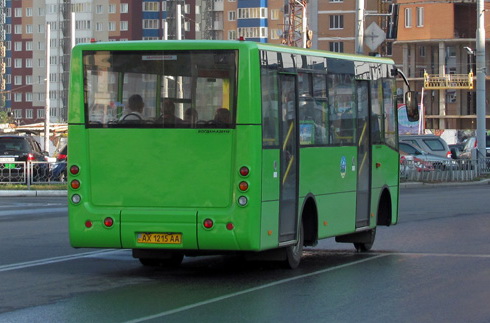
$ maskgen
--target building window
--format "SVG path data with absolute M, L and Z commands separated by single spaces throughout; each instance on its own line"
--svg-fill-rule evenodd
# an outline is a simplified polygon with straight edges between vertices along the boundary
M 14 85 L 22 85 L 22 76 L 20 76 L 16 75 L 15 77 L 14 75 Z
M 160 10 L 159 3 L 160 2 L 143 2 L 143 11 L 154 12 L 158 12 Z
M 15 109 L 13 110 L 14 116 L 14 118 L 17 119 L 21 119 L 22 117 L 22 110 L 20 109 Z M 21 101 L 16 101 L 19 102 Z
M 97 22 L 96 25 L 96 31 L 103 31 L 104 29 L 104 23 L 102 22 Z
M 237 39 L 236 32 L 237 34 L 236 30 L 229 30 L 228 33 L 228 39 L 231 40 L 235 40 Z
M 120 6 L 120 13 L 128 13 L 129 11 L 129 7 L 128 3 L 121 3 Z
M 228 21 L 235 21 L 236 19 L 236 11 L 232 10 L 233 11 L 229 11 L 228 14 Z
M 22 34 L 22 25 L 14 25 L 14 33 L 17 34 Z
M 343 29 L 344 26 L 343 21 L 343 15 L 331 15 L 330 18 L 330 29 Z
M 412 26 L 412 8 L 405 8 L 405 27 L 407 28 L 411 28 Z
M 33 15 L 33 11 L 32 7 L 28 7 L 27 9 L 26 7 L 26 17 L 32 17 Z
M 27 26 L 26 24 L 26 33 L 28 34 L 32 34 L 33 32 L 33 26 L 32 24 L 28 24 Z
M 28 51 L 32 51 L 33 49 L 33 42 L 31 41 L 27 41 L 26 44 L 26 50 Z
M 121 21 L 120 24 L 120 31 L 127 31 L 128 29 L 128 21 Z
M 14 67 L 17 68 L 22 68 L 22 59 L 18 58 L 16 59 L 14 59 Z
M 271 18 L 269 19 L 274 20 L 279 20 L 280 18 L 280 10 L 278 9 L 271 9 Z
M 424 8 L 422 7 L 418 7 L 416 8 L 417 18 L 417 27 L 423 27 L 424 25 Z
M 116 31 L 116 23 L 112 21 L 111 20 L 108 24 L 108 30 L 111 31 Z
M 270 38 L 273 40 L 281 39 L 280 38 L 282 34 L 282 30 L 280 29 L 271 29 L 271 33 Z
M 26 111 L 26 119 L 32 119 L 33 117 L 33 109 L 28 109 L 24 110 Z
M 33 100 L 33 96 L 32 92 L 26 92 L 26 102 L 32 102 Z
M 14 16 L 17 17 L 22 17 L 22 8 L 15 8 L 14 12 Z
M 238 8 L 238 19 L 242 19 L 261 18 L 267 18 L 267 8 Z
M 22 102 L 22 93 L 14 93 L 14 101 L 17 102 Z
M 45 115 L 45 113 L 44 109 L 38 109 L 37 112 L 37 119 L 44 119 Z
M 103 5 L 96 5 L 96 14 L 102 14 L 104 12 L 103 7 Z
M 329 45 L 329 50 L 333 52 L 344 52 L 343 43 L 344 42 L 330 42 Z
M 420 46 L 419 49 L 419 56 L 421 57 L 425 57 L 426 55 L 426 53 L 425 46 Z
M 110 4 L 108 8 L 108 13 L 112 14 L 116 13 L 116 5 L 114 4 Z
M 159 29 L 159 20 L 157 19 L 144 19 L 143 22 L 143 28 L 146 29 Z
M 29 85 L 33 84 L 33 76 L 31 75 L 26 75 L 26 84 Z
M 14 50 L 17 51 L 22 51 L 22 42 L 14 42 Z

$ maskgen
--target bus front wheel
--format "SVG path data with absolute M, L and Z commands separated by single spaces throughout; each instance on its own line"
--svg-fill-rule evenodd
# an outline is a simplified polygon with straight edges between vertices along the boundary
M 298 239 L 296 244 L 286 247 L 286 259 L 284 263 L 285 267 L 287 268 L 294 269 L 298 267 L 300 263 L 303 252 L 304 242 L 304 230 L 302 222 L 300 227 Z

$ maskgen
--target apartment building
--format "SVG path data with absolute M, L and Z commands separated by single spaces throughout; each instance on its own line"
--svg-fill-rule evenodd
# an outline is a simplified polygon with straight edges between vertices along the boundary
M 401 54 L 401 59 L 396 60 L 407 74 L 417 90 L 422 94 L 423 88 L 423 102 L 425 114 L 425 128 L 430 129 L 440 130 L 447 129 L 476 129 L 476 104 L 475 85 L 471 90 L 468 86 L 470 79 L 474 80 L 476 71 L 474 51 L 476 45 L 475 41 L 477 25 L 476 8 L 476 1 L 460 1 L 398 0 L 399 10 L 398 37 L 395 44 Z M 486 104 L 486 129 L 490 127 L 490 120 L 488 103 L 489 97 L 487 93 Z M 490 4 L 485 3 L 485 22 L 490 21 Z M 441 80 L 439 83 L 427 82 L 428 77 Z M 450 80 L 459 78 L 461 82 L 444 82 L 444 80 Z M 486 50 L 486 63 L 489 57 L 489 50 Z M 486 40 L 490 36 L 487 25 Z M 490 84 L 487 76 L 486 86 L 487 90 Z M 473 75 L 468 74 L 473 71 Z

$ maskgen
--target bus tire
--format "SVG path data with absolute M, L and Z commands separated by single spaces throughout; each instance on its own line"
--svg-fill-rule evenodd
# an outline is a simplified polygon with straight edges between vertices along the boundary
M 376 234 L 376 228 L 372 228 L 374 229 L 369 230 L 370 237 L 370 241 L 368 242 L 364 242 L 354 243 L 353 242 L 354 246 L 358 252 L 366 252 L 370 250 L 371 250 L 372 246 L 373 246 Z
M 284 266 L 287 268 L 291 269 L 295 269 L 299 266 L 303 252 L 304 242 L 304 232 L 303 223 L 301 222 L 297 244 L 286 247 L 286 259 L 284 262 Z

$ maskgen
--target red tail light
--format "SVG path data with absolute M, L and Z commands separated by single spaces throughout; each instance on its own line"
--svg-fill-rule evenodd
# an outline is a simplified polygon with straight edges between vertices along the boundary
M 65 154 L 58 154 L 57 160 L 60 161 L 65 160 L 67 159 L 67 155 Z
M 447 159 L 448 158 L 452 158 L 452 154 L 449 150 L 446 154 Z
M 30 153 L 27 155 L 27 161 L 34 161 L 35 159 L 34 155 Z
M 245 166 L 242 166 L 239 171 L 241 176 L 245 177 L 249 175 L 249 168 Z
M 79 167 L 75 165 L 74 165 L 70 167 L 70 173 L 73 175 L 77 175 L 79 172 Z

